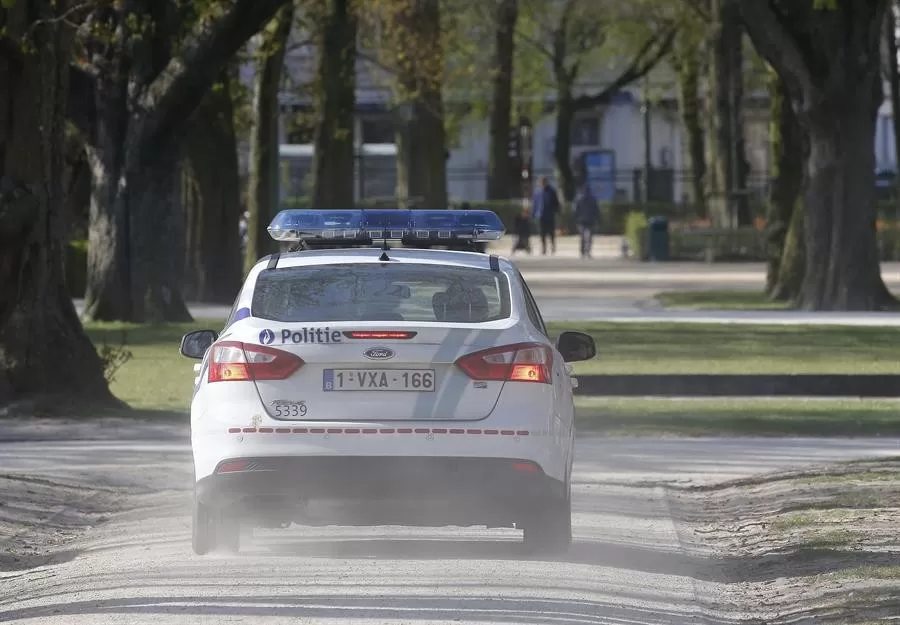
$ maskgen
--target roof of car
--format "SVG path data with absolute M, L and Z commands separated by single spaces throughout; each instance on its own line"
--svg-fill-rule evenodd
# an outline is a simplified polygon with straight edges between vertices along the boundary
M 383 251 L 380 247 L 365 248 L 317 249 L 282 253 L 278 259 L 277 267 L 291 267 L 307 265 L 350 263 L 377 262 Z M 388 256 L 399 261 L 416 262 L 427 264 L 436 264 L 485 269 L 490 269 L 490 254 L 463 251 L 405 248 L 392 248 L 387 251 Z M 501 270 L 508 270 L 512 268 L 510 261 L 502 256 L 497 256 Z M 270 257 L 264 257 L 257 264 L 267 264 Z

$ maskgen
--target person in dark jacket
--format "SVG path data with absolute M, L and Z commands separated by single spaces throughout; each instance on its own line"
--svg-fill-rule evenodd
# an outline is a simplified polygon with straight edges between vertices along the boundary
M 545 176 L 540 176 L 539 185 L 532 199 L 532 217 L 539 225 L 542 249 L 542 254 L 547 255 L 547 239 L 550 239 L 552 253 L 556 253 L 556 241 L 555 237 L 556 219 L 560 206 L 558 195 Z
M 599 206 L 588 183 L 584 182 L 577 191 L 574 200 L 574 215 L 576 226 L 579 232 L 581 245 L 581 258 L 586 259 L 591 258 L 593 233 L 600 216 Z
M 519 250 L 524 250 L 531 255 L 531 246 L 530 239 L 532 226 L 531 223 L 531 216 L 527 208 L 523 206 L 519 214 L 515 216 L 514 231 L 516 238 L 511 254 Z

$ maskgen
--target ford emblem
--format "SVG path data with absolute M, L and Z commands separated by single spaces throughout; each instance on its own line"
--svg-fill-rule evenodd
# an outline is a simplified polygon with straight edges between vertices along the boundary
M 392 349 L 384 347 L 374 347 L 364 351 L 363 354 L 366 358 L 373 360 L 386 360 L 394 357 L 395 353 Z

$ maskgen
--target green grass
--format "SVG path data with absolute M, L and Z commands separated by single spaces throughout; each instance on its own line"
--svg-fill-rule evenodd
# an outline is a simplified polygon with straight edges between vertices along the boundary
M 598 342 L 598 358 L 575 367 L 579 373 L 817 373 L 885 372 L 900 373 L 900 359 L 896 356 L 900 342 L 900 328 L 831 328 L 819 327 L 668 324 L 623 324 L 590 322 L 551 324 L 553 333 L 568 328 L 591 332 Z M 584 428 L 631 434 L 664 433 L 695 435 L 726 432 L 736 434 L 900 434 L 900 404 L 886 401 L 701 400 L 578 399 Z M 138 409 L 185 411 L 189 403 L 195 362 L 178 354 L 179 339 L 188 330 L 202 328 L 221 329 L 221 319 L 201 319 L 189 324 L 136 325 L 132 324 L 87 324 L 88 334 L 98 347 L 123 345 L 133 357 L 116 371 L 111 390 L 120 398 Z
M 652 436 L 666 435 L 684 436 L 900 436 L 900 401 L 882 400 L 782 399 L 729 398 L 724 399 L 576 398 L 580 431 L 593 431 L 611 435 Z
M 199 319 L 192 323 L 178 324 L 143 325 L 119 323 L 92 323 L 86 325 L 87 333 L 98 348 L 107 345 L 113 348 L 119 347 L 131 353 L 131 358 L 118 369 L 110 386 L 113 393 L 133 408 L 143 410 L 186 412 L 189 406 L 194 377 L 193 366 L 197 361 L 182 357 L 179 352 L 180 340 L 184 333 L 196 329 L 221 329 L 224 321 Z
M 838 574 L 842 579 L 867 579 L 890 580 L 900 580 L 900 566 L 863 566 L 843 571 Z
M 820 532 L 814 532 L 803 542 L 802 547 L 806 549 L 834 549 L 840 547 L 847 546 L 855 543 L 855 537 L 853 533 L 845 529 L 833 529 Z
M 568 329 L 589 332 L 596 338 L 598 355 L 594 360 L 576 364 L 576 373 L 638 374 L 710 374 L 867 373 L 900 373 L 900 328 L 725 324 L 578 322 L 550 323 L 553 334 Z
M 670 309 L 695 310 L 784 310 L 789 309 L 789 304 L 785 302 L 772 302 L 761 291 L 747 290 L 703 290 L 699 291 L 682 291 L 660 292 L 655 296 L 663 307 Z
M 900 481 L 900 472 L 894 470 L 890 471 L 871 471 L 856 473 L 848 473 L 836 475 L 822 475 L 803 479 L 806 484 L 828 483 L 836 483 L 859 482 L 869 483 L 874 482 L 893 482 Z M 900 402 L 898 402 L 898 408 L 900 408 Z

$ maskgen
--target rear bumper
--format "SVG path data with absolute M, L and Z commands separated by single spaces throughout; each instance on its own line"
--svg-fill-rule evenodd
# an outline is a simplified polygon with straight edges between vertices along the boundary
M 370 457 L 327 456 L 323 457 L 285 457 L 239 458 L 223 461 L 214 473 L 199 480 L 196 485 L 196 495 L 199 501 L 212 507 L 234 509 L 245 515 L 269 509 L 288 510 L 312 499 L 347 503 L 355 507 L 350 515 L 354 524 L 366 525 L 385 524 L 427 525 L 486 524 L 507 525 L 547 502 L 565 496 L 565 484 L 546 475 L 535 462 L 506 458 L 434 457 Z M 221 472 L 222 467 L 231 465 L 245 470 Z M 325 520 L 345 525 L 347 519 L 332 517 Z

